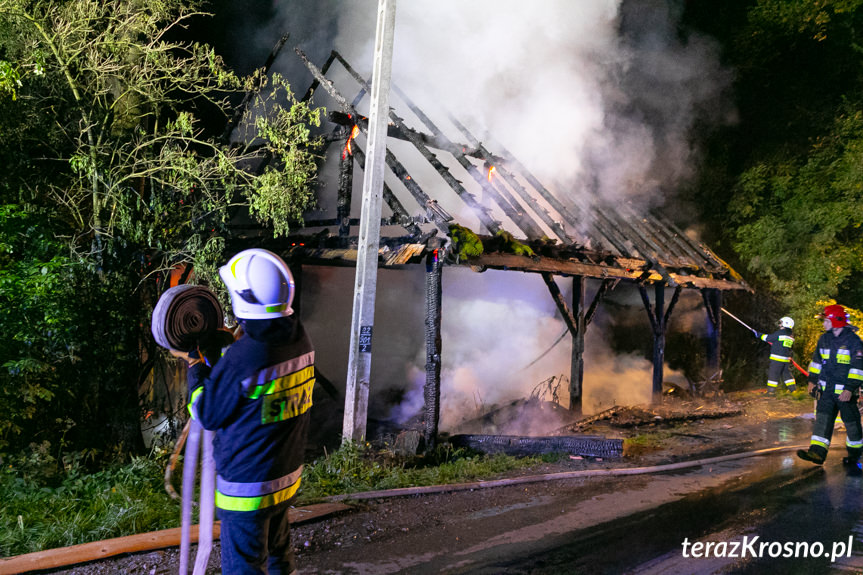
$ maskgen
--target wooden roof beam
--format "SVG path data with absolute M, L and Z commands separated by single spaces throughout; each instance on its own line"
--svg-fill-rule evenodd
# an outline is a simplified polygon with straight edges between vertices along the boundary
M 473 211 L 485 228 L 493 234 L 501 230 L 501 223 L 493 219 L 488 209 L 478 203 L 475 197 L 465 189 L 462 185 L 418 137 L 414 134 L 403 130 L 407 139 L 436 170 L 451 188 Z M 362 86 L 368 89 L 368 82 L 353 69 L 344 59 L 340 58 L 341 63 L 352 77 Z M 394 125 L 401 130 L 403 126 L 403 120 L 390 109 L 389 116 Z M 306 66 L 316 74 L 320 74 L 309 61 L 305 58 Z M 322 80 L 321 84 L 325 86 L 329 85 L 333 91 L 337 93 L 337 91 L 330 81 L 325 79 L 326 83 Z M 297 52 L 303 56 L 301 51 L 297 48 Z
M 458 145 L 454 144 L 410 98 L 395 85 L 393 89 L 409 108 L 432 133 L 447 146 L 443 149 L 451 154 L 499 208 L 515 223 L 528 239 L 540 239 L 545 235 L 539 226 L 524 210 L 515 198 L 505 190 L 495 185 L 471 163 Z
M 500 175 L 528 206 L 529 205 L 538 216 L 558 237 L 563 243 L 572 243 L 572 239 L 567 234 L 561 223 L 553 219 L 547 210 L 536 204 L 535 200 L 515 178 L 505 166 L 503 159 L 495 156 L 488 151 L 459 120 L 450 114 L 448 119 L 467 138 L 469 143 L 479 154 L 482 159 L 493 166 Z

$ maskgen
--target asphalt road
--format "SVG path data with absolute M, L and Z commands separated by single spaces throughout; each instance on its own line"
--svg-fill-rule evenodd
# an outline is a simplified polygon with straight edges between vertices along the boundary
M 824 468 L 800 461 L 792 454 L 764 456 L 664 474 L 606 479 L 565 480 L 445 495 L 373 501 L 368 509 L 298 536 L 308 538 L 308 550 L 299 556 L 300 573 L 378 574 L 395 573 L 428 574 L 686 573 L 863 573 L 863 483 L 859 476 L 850 476 L 840 464 L 844 449 L 833 449 Z M 333 536 L 329 542 L 319 543 L 322 528 L 329 533 L 355 533 L 348 541 Z

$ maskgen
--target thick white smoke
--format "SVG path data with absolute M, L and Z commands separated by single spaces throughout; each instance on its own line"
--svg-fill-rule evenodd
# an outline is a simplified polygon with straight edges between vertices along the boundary
M 619 57 L 616 34 L 618 0 L 574 3 L 568 0 L 546 1 L 539 5 L 511 0 L 465 2 L 410 2 L 400 7 L 397 32 L 397 81 L 405 83 L 409 94 L 426 95 L 424 105 L 441 102 L 480 138 L 488 134 L 505 145 L 513 154 L 532 168 L 544 180 L 582 173 L 584 153 L 591 139 L 602 132 L 604 110 L 602 85 Z
M 696 122 L 711 123 L 730 121 L 723 93 L 730 84 L 730 74 L 719 65 L 717 45 L 708 38 L 680 31 L 674 3 L 612 0 L 527 2 L 512 0 L 402 0 L 397 7 L 393 79 L 455 142 L 465 140 L 446 119 L 448 110 L 495 153 L 500 143 L 545 182 L 562 184 L 569 193 L 655 205 L 664 202 L 662 190 L 673 190 L 690 177 L 698 157 L 690 136 Z M 565 341 L 529 370 L 520 370 L 552 345 L 564 326 L 540 277 L 508 273 L 474 275 L 447 268 L 444 281 L 443 424 L 477 413 L 477 408 L 516 397 L 526 397 L 537 383 L 551 376 L 569 373 L 569 346 Z M 339 50 L 366 78 L 370 75 L 377 0 L 354 0 L 350 2 L 312 3 L 308 8 L 279 3 L 281 20 L 320 65 L 330 47 Z M 588 331 L 585 401 L 588 411 L 608 406 L 609 402 L 639 403 L 650 400 L 651 362 L 635 357 L 614 358 L 597 326 Z M 409 404 L 420 405 L 425 351 L 422 347 L 404 377 L 415 393 L 406 395 L 405 414 Z M 391 105 L 416 128 L 426 131 L 392 94 Z M 440 188 L 425 188 L 431 196 L 450 191 L 440 182 Z M 510 297 L 500 295 L 510 288 L 518 291 Z M 644 338 L 652 337 L 645 325 Z
M 673 3 L 551 0 L 531 4 L 515 0 L 475 0 L 468 3 L 451 0 L 414 0 L 398 4 L 392 79 L 445 130 L 447 122 L 438 105 L 445 107 L 493 150 L 499 141 L 545 182 L 558 182 L 610 198 L 633 198 L 656 203 L 656 189 L 674 187 L 691 175 L 695 158 L 690 135 L 695 120 L 727 121 L 728 109 L 721 96 L 730 83 L 730 74 L 720 67 L 717 44 L 704 36 L 680 33 Z M 370 66 L 376 1 L 352 2 L 339 18 L 337 46 L 364 73 Z

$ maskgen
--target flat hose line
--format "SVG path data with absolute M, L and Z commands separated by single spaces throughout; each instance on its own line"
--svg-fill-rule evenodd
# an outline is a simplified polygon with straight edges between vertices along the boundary
M 803 445 L 776 447 L 709 458 L 645 467 L 621 468 L 570 471 L 495 480 L 445 485 L 424 486 L 338 495 L 327 497 L 327 501 L 363 500 L 380 498 L 404 496 L 507 486 L 555 480 L 591 477 L 603 477 L 648 474 L 701 466 L 757 456 L 766 455 L 809 448 L 808 444 Z
M 757 456 L 773 454 L 809 447 L 805 445 L 777 447 L 696 460 L 646 467 L 587 470 L 553 473 L 498 480 L 374 491 L 333 496 L 324 499 L 331 502 L 405 496 L 495 487 L 573 478 L 633 475 L 656 473 L 706 465 Z M 43 551 L 0 559 L 0 575 L 10 575 L 35 570 L 60 567 L 102 559 L 122 553 L 150 551 L 176 545 L 167 545 L 156 537 L 160 531 L 110 539 L 112 547 L 109 555 L 98 542 Z M 78 549 L 79 553 L 69 553 L 73 549 Z M 129 541 L 128 546 L 124 547 L 123 541 Z
M 188 352 L 196 348 L 203 335 L 212 333 L 223 327 L 224 315 L 221 307 L 213 292 L 204 286 L 183 284 L 167 289 L 159 299 L 152 315 L 151 330 L 157 344 L 165 348 Z

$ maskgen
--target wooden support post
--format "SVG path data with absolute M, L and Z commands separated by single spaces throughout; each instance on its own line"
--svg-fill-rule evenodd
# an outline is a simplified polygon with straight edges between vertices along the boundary
M 707 318 L 706 326 L 707 330 L 706 368 L 708 369 L 707 377 L 710 378 L 719 373 L 720 369 L 721 327 L 722 292 L 717 289 L 705 289 L 701 291 L 705 307 Z
M 661 396 L 662 390 L 662 384 L 664 377 L 664 359 L 666 336 L 666 327 L 661 319 L 663 315 L 664 305 L 665 286 L 662 284 L 656 284 L 655 289 L 654 302 L 657 321 L 654 327 L 653 364 L 652 396 L 654 401 Z
M 619 280 L 604 280 L 597 291 L 589 307 L 585 307 L 586 284 L 587 278 L 580 276 L 573 276 L 573 284 L 572 305 L 574 312 L 569 309 L 552 275 L 544 271 L 541 275 L 546 284 L 570 334 L 572 343 L 569 410 L 574 411 L 580 411 L 583 392 L 584 357 L 584 345 L 586 330 L 592 320 L 601 301 L 607 292 L 615 288 Z
M 353 170 L 354 160 L 352 155 L 345 149 L 342 153 L 339 165 L 339 179 L 337 203 L 337 217 L 339 224 L 338 234 L 340 238 L 348 238 L 350 234 L 350 217 L 352 197 L 353 179 Z M 350 130 L 347 136 L 349 140 L 351 136 Z
M 665 284 L 655 284 L 654 304 L 652 307 L 645 286 L 639 285 L 639 290 L 652 327 L 653 335 L 653 374 L 652 393 L 654 402 L 661 397 L 664 372 L 664 358 L 667 323 L 680 295 L 681 289 L 680 284 L 676 287 L 671 301 L 665 310 Z
M 579 276 L 572 276 L 572 302 L 573 314 L 577 331 L 572 336 L 571 366 L 569 411 L 581 412 L 582 402 L 584 365 L 584 347 L 586 327 L 585 302 L 586 278 Z
M 575 336 L 578 331 L 578 325 L 576 320 L 563 298 L 561 293 L 551 273 L 546 272 L 542 272 L 541 275 L 548 288 L 557 307 L 563 319 L 571 334 Z
M 431 451 L 435 448 L 438 431 L 440 415 L 440 386 L 441 364 L 441 328 L 443 249 L 436 249 L 427 256 L 426 269 L 426 311 L 425 328 L 426 350 L 426 380 L 423 391 L 425 408 L 425 430 L 424 434 L 426 451 Z

